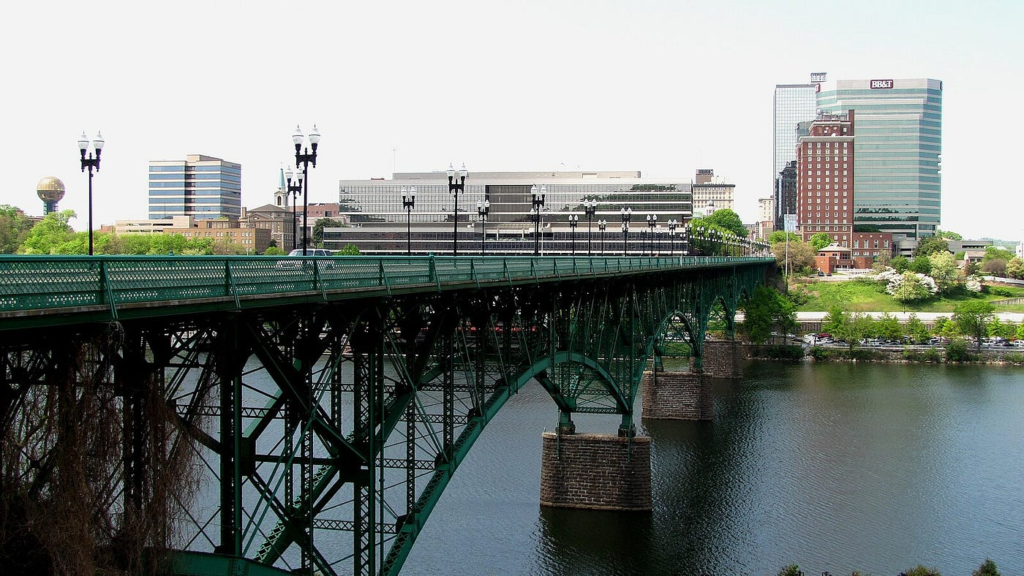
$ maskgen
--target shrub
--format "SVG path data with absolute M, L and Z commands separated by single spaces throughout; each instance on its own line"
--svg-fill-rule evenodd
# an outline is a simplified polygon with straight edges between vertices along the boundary
M 783 567 L 779 571 L 777 576 L 803 576 L 803 572 L 799 569 L 798 565 L 794 564 Z
M 1004 361 L 1016 364 L 1024 363 L 1024 353 L 1016 352 L 1009 352 L 1003 357 Z
M 772 346 L 763 346 L 757 348 L 756 353 L 758 357 L 779 360 L 799 360 L 803 358 L 804 354 L 802 346 L 792 345 L 774 345 Z
M 972 360 L 972 356 L 969 352 L 967 342 L 962 339 L 954 339 L 947 344 L 945 348 L 946 352 L 946 358 L 947 362 L 964 362 Z
M 836 352 L 840 352 L 837 350 L 824 348 L 822 347 L 812 347 L 810 351 L 810 355 L 817 361 L 822 361 L 829 360 L 836 357 Z
M 941 576 L 940 572 L 933 568 L 928 568 L 922 565 L 919 565 L 915 567 L 904 572 L 903 575 L 908 576 Z
M 985 291 L 993 295 L 1004 297 L 1014 297 L 1014 292 L 1008 289 L 1003 287 L 993 286 L 986 286 Z
M 887 357 L 884 353 L 874 350 L 859 348 L 858 348 L 848 351 L 847 357 L 859 361 L 866 361 L 884 359 Z
M 973 571 L 971 576 L 1000 576 L 1000 574 L 995 563 L 990 559 L 986 559 L 977 570 Z

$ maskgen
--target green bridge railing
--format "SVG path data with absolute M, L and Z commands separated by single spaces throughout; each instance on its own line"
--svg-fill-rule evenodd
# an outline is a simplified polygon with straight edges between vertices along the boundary
M 151 316 L 160 313 L 155 308 L 214 302 L 221 309 L 274 305 L 267 298 L 288 298 L 334 300 L 367 296 L 367 292 L 385 294 L 424 292 L 506 283 L 510 285 L 600 276 L 617 276 L 652 272 L 771 262 L 771 257 L 677 256 L 673 257 L 453 257 L 445 256 L 403 257 L 344 256 L 332 257 L 195 256 L 0 256 L 0 331 L 10 318 L 98 312 L 104 317 L 115 320 L 125 309 L 148 309 Z

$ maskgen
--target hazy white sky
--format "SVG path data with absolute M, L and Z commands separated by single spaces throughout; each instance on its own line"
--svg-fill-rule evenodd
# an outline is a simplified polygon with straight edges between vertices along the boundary
M 692 178 L 697 167 L 710 168 L 736 185 L 737 210 L 746 222 L 755 219 L 758 198 L 770 195 L 772 183 L 772 97 L 775 83 L 805 82 L 812 71 L 827 71 L 830 79 L 931 77 L 944 81 L 942 227 L 972 237 L 1024 238 L 1024 196 L 1019 177 L 1024 91 L 1024 1 L 866 0 L 830 6 L 819 1 L 557 0 L 436 2 L 406 1 L 276 3 L 258 1 L 94 2 L 10 2 L 0 23 L 4 138 L 0 142 L 7 181 L 1 201 L 41 215 L 34 187 L 43 176 L 61 177 L 68 191 L 59 208 L 78 211 L 77 229 L 85 229 L 87 177 L 79 170 L 77 138 L 101 130 L 106 141 L 101 168 L 94 181 L 95 224 L 147 216 L 148 161 L 202 153 L 243 164 L 243 204 L 252 207 L 271 202 L 280 166 L 295 159 L 290 137 L 297 122 L 307 133 L 315 121 L 322 134 L 318 167 L 310 173 L 310 201 L 336 202 L 339 180 L 390 176 L 394 166 L 400 171 L 444 170 L 450 161 L 474 171 L 579 169 L 640 170 L 646 176 Z

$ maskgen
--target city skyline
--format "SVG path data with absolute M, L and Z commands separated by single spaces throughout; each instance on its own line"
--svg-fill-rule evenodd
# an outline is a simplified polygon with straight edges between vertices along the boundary
M 735 1 L 700 7 L 658 0 L 631 3 L 528 2 L 513 11 L 476 3 L 345 6 L 314 2 L 286 19 L 274 5 L 258 3 L 237 7 L 183 2 L 170 12 L 123 2 L 90 7 L 68 3 L 13 6 L 0 45 L 8 54 L 27 54 L 8 63 L 10 132 L 0 153 L 14 168 L 2 201 L 41 215 L 35 184 L 46 175 L 62 179 L 68 190 L 59 207 L 78 212 L 75 228 L 84 231 L 86 177 L 78 167 L 77 136 L 104 131 L 103 167 L 94 180 L 95 225 L 147 215 L 148 162 L 199 153 L 229 159 L 242 165 L 242 205 L 251 207 L 271 203 L 281 167 L 295 160 L 290 136 L 297 122 L 307 134 L 315 122 L 323 136 L 317 168 L 310 170 L 310 202 L 337 202 L 339 181 L 445 169 L 450 161 L 474 171 L 640 170 L 645 178 L 688 178 L 704 167 L 736 186 L 736 209 L 746 223 L 757 219 L 758 200 L 772 194 L 772 94 L 777 84 L 808 82 L 810 72 L 827 72 L 830 78 L 936 78 L 944 81 L 941 227 L 971 237 L 1024 238 L 1024 202 L 1014 192 L 1012 139 L 1024 122 L 1018 114 L 991 114 L 998 97 L 1024 91 L 1022 75 L 1009 73 L 1024 43 L 1011 27 L 1024 13 L 1015 3 L 989 2 L 970 8 L 936 8 L 930 4 L 868 2 L 843 15 L 843 27 L 817 26 L 826 16 L 812 3 L 770 2 L 750 6 Z M 26 22 L 49 21 L 46 38 L 37 39 Z M 186 27 L 195 33 L 185 41 L 179 31 Z

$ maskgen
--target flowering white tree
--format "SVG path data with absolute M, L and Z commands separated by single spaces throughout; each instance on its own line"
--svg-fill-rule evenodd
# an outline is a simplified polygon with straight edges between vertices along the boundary
M 899 302 L 909 302 L 928 298 L 938 293 L 938 288 L 935 282 L 931 277 L 918 273 L 907 271 L 901 274 L 892 268 L 888 268 L 876 277 L 886 284 L 886 292 Z
M 980 293 L 982 289 L 982 285 L 980 281 L 977 277 L 972 276 L 968 277 L 965 283 L 965 287 L 969 292 Z

